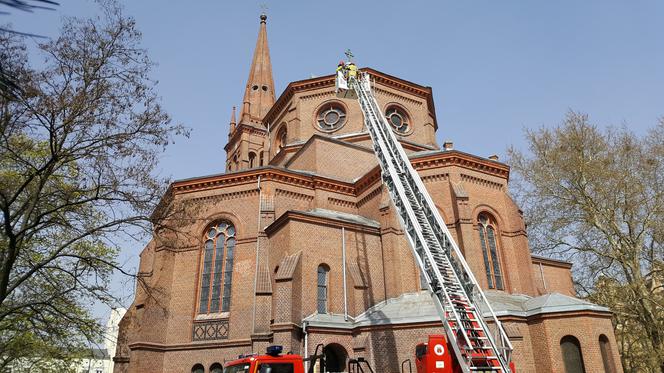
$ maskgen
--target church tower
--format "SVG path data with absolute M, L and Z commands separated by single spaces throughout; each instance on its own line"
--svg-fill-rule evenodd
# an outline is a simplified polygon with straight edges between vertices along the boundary
M 267 128 L 263 121 L 264 117 L 275 102 L 274 85 L 267 36 L 266 24 L 267 16 L 263 13 L 260 17 L 260 27 L 255 49 L 247 81 L 239 118 L 236 124 L 235 109 L 234 107 L 229 126 L 229 140 L 225 148 L 227 154 L 226 171 L 235 171 L 264 166 L 267 162 Z

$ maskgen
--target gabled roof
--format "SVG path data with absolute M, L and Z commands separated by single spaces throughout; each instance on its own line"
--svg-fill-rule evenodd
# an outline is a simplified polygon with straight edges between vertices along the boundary
M 307 211 L 289 210 L 284 213 L 273 222 L 265 228 L 265 233 L 269 236 L 280 229 L 287 221 L 292 220 L 302 221 L 310 223 L 333 225 L 375 234 L 379 234 L 380 223 L 376 221 L 359 215 L 319 208 L 315 208 Z
M 383 84 L 392 88 L 423 98 L 427 101 L 428 109 L 434 119 L 434 128 L 438 129 L 432 90 L 430 86 L 424 86 L 393 76 L 368 67 L 359 69 L 365 73 L 369 73 L 376 83 Z M 333 87 L 335 84 L 335 74 L 291 82 L 277 99 L 272 107 L 263 119 L 263 123 L 271 123 L 276 115 L 282 110 L 296 92 L 299 92 L 326 87 Z
M 373 156 L 374 151 L 370 148 L 363 146 L 340 140 L 333 137 L 323 136 L 319 134 L 313 134 L 289 159 L 284 166 L 287 168 L 297 159 L 301 157 L 315 141 L 323 141 L 354 149 L 360 151 L 372 154 Z

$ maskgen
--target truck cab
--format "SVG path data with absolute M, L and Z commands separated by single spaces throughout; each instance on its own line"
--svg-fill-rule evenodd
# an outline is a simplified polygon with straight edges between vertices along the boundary
M 235 360 L 225 363 L 223 373 L 304 373 L 303 358 L 299 355 L 288 354 L 282 355 L 282 346 L 269 346 L 265 355 L 241 355 Z

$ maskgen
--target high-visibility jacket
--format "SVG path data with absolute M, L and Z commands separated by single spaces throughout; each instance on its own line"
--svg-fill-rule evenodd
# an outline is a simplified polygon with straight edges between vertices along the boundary
M 353 64 L 352 64 L 348 66 L 349 71 L 348 75 L 350 76 L 348 77 L 356 77 L 357 75 L 357 67 Z

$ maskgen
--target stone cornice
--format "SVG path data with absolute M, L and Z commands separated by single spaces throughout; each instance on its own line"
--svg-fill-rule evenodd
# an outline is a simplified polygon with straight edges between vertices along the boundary
M 434 152 L 422 155 L 411 155 L 410 160 L 415 170 L 419 171 L 452 166 L 456 166 L 477 171 L 504 179 L 509 179 L 509 166 L 504 164 L 479 157 L 467 153 L 451 150 L 453 151 L 444 151 Z M 355 185 L 358 195 L 374 185 L 377 180 L 380 180 L 380 169 L 377 165 L 376 167 L 360 178 L 356 181 Z
M 542 264 L 544 265 L 557 267 L 567 269 L 571 269 L 573 265 L 572 263 L 565 261 L 533 255 L 531 255 L 531 260 L 533 264 Z
M 506 164 L 480 157 L 467 153 L 455 150 L 445 150 L 447 151 L 434 152 L 426 154 L 410 156 L 411 162 L 416 170 L 423 170 L 447 166 L 456 166 L 480 172 L 508 180 L 510 168 Z
M 162 199 L 163 203 L 167 205 L 173 196 L 225 187 L 245 185 L 257 182 L 259 177 L 264 181 L 275 181 L 312 189 L 321 189 L 341 194 L 357 197 L 380 182 L 380 168 L 377 166 L 358 179 L 354 182 L 348 182 L 328 177 L 272 166 L 258 168 L 227 173 L 174 181 Z M 509 176 L 509 167 L 504 164 L 457 151 L 440 151 L 417 155 L 412 155 L 410 160 L 416 170 L 420 171 L 444 167 L 455 166 L 477 171 L 507 180 Z
M 174 344 L 167 344 L 148 342 L 137 342 L 131 343 L 128 347 L 132 350 L 140 350 L 160 352 L 167 351 L 180 351 L 204 349 L 210 349 L 228 347 L 251 346 L 251 339 L 237 339 L 233 340 L 226 340 L 210 342 L 197 342 Z
M 276 181 L 310 188 L 314 189 L 318 188 L 343 194 L 351 195 L 355 195 L 355 189 L 353 184 L 318 175 L 311 175 L 281 168 L 271 167 L 262 167 L 259 168 L 196 178 L 176 181 L 171 185 L 171 189 L 174 195 L 178 195 L 188 193 L 216 189 L 222 187 L 233 186 L 257 183 L 259 176 L 264 181 Z

